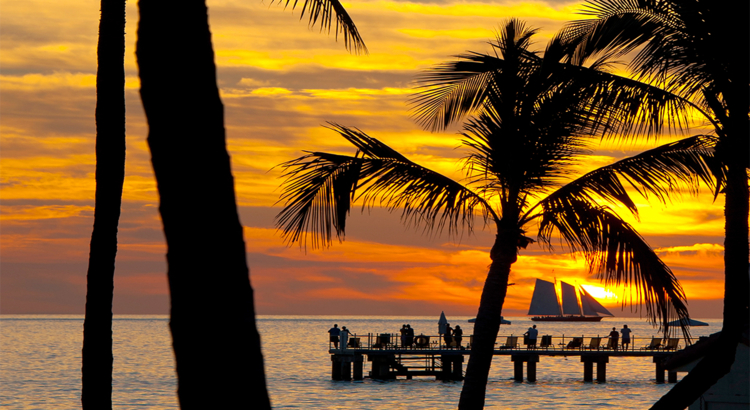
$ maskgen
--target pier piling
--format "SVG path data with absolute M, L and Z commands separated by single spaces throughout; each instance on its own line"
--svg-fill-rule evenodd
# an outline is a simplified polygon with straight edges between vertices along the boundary
M 597 365 L 597 382 L 606 382 L 606 366 L 608 362 L 608 356 L 596 355 L 581 355 L 581 361 L 584 366 L 584 382 L 593 382 L 593 364 L 596 363 Z
M 527 380 L 530 382 L 536 382 L 536 363 L 539 362 L 539 354 L 515 354 L 511 355 L 511 359 L 514 363 L 514 379 L 519 382 L 523 381 L 523 364 L 527 362 Z
M 353 368 L 353 379 L 356 380 L 363 380 L 363 356 L 361 355 L 356 355 L 355 357 L 354 355 Z
M 593 361 L 587 360 L 583 360 L 583 357 L 582 360 L 584 367 L 584 382 L 592 382 L 593 380 Z
M 655 376 L 657 384 L 658 383 L 664 383 L 665 381 L 665 369 L 663 363 L 663 358 L 656 356 L 653 360 L 655 364 L 655 372 L 656 372 Z

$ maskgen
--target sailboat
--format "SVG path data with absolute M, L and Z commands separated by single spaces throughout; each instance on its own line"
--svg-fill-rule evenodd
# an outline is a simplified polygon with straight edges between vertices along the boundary
M 537 278 L 528 314 L 535 316 L 530 319 L 534 321 L 582 321 L 589 322 L 600 321 L 605 316 L 615 316 L 592 297 L 583 287 L 579 287 L 580 303 L 575 287 L 565 282 L 561 282 L 562 306 L 560 306 L 554 283 Z

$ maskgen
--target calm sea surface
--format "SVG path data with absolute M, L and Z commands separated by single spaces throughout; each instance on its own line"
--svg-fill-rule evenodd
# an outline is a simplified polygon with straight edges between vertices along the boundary
M 366 338 L 367 333 L 397 333 L 402 324 L 409 323 L 418 333 L 437 334 L 437 317 L 333 317 L 311 316 L 261 316 L 258 321 L 262 339 L 269 390 L 274 408 L 317 409 L 389 409 L 393 408 L 444 409 L 456 407 L 461 388 L 461 382 L 442 382 L 427 378 L 381 382 L 368 379 L 358 382 L 331 381 L 327 331 L 335 322 Z M 80 375 L 83 316 L 0 315 L 0 406 L 9 409 L 80 409 Z M 667 391 L 671 385 L 654 383 L 654 366 L 650 358 L 611 358 L 607 368 L 607 383 L 582 383 L 582 365 L 578 357 L 541 357 L 537 367 L 537 383 L 517 383 L 512 380 L 513 368 L 509 356 L 497 356 L 493 361 L 486 401 L 488 408 L 539 409 L 614 408 L 645 409 Z M 119 409 L 177 409 L 175 374 L 167 316 L 122 316 L 114 319 L 114 406 Z M 644 346 L 657 331 L 640 319 L 608 318 L 599 323 L 538 323 L 540 335 L 567 336 L 606 336 L 613 326 L 619 330 L 626 323 L 632 328 L 636 347 Z M 509 317 L 513 325 L 501 326 L 501 335 L 522 334 L 532 323 L 527 317 Z M 693 336 L 707 335 L 721 330 L 721 320 L 701 318 L 711 326 L 692 328 Z M 461 324 L 465 336 L 471 334 L 473 325 L 467 322 L 469 317 L 449 317 L 451 325 Z

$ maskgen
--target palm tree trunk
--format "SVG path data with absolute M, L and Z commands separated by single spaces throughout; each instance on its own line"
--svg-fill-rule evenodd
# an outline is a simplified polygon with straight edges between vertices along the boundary
M 500 229 L 490 255 L 492 260 L 487 278 L 484 285 L 474 329 L 474 337 L 463 387 L 459 403 L 459 409 L 465 410 L 474 409 L 482 409 L 484 405 L 487 381 L 500 324 L 500 318 L 506 294 L 511 265 L 517 261 L 517 245 L 518 229 Z
M 160 0 L 140 0 L 139 5 L 140 18 L 136 53 L 141 81 L 141 96 L 149 126 L 148 142 L 160 197 L 160 209 L 167 246 L 168 278 L 171 297 L 171 330 L 176 363 L 179 401 L 182 409 L 235 408 L 269 409 L 260 339 L 256 326 L 252 288 L 249 281 L 242 227 L 238 216 L 229 156 L 226 147 L 222 105 L 216 81 L 216 70 L 208 22 L 208 10 L 203 0 L 166 1 Z
M 685 408 L 694 402 L 721 378 L 728 374 L 735 359 L 736 350 L 742 334 L 750 325 L 750 282 L 748 261 L 750 254 L 748 247 L 748 217 L 750 202 L 747 173 L 748 155 L 748 124 L 745 116 L 743 126 L 733 127 L 731 135 L 741 137 L 727 140 L 731 144 L 726 151 L 728 170 L 725 199 L 725 289 L 722 333 L 716 346 L 677 384 L 664 396 L 652 406 L 651 410 Z
M 125 83 L 124 60 L 125 0 L 102 0 L 98 50 L 96 125 L 97 129 L 96 144 L 96 183 L 94 223 L 90 246 L 82 351 L 82 408 L 87 409 L 111 409 L 113 360 L 112 345 L 112 308 L 117 237 L 125 169 L 125 104 L 124 87 Z

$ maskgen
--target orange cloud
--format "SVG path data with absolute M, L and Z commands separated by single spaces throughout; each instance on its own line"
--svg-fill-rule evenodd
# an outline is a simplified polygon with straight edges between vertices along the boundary
M 237 195 L 243 217 L 251 274 L 260 312 L 311 313 L 340 311 L 331 297 L 362 301 L 358 313 L 400 314 L 449 305 L 467 314 L 475 313 L 489 261 L 492 232 L 478 232 L 479 239 L 463 239 L 460 246 L 402 231 L 396 215 L 363 220 L 353 215 L 346 241 L 326 250 L 304 252 L 286 246 L 273 227 L 281 170 L 273 166 L 313 150 L 354 153 L 346 141 L 321 126 L 330 120 L 362 129 L 420 164 L 460 181 L 461 177 L 458 127 L 443 133 L 425 132 L 410 119 L 407 103 L 417 71 L 469 50 L 484 52 L 500 21 L 513 15 L 541 28 L 539 47 L 566 21 L 574 18 L 575 4 L 558 6 L 551 2 L 461 3 L 452 1 L 415 3 L 379 0 L 354 2 L 346 6 L 370 48 L 369 56 L 349 55 L 334 37 L 322 35 L 297 19 L 299 12 L 255 2 L 239 3 L 223 0 L 211 3 L 210 17 Z M 95 96 L 96 50 L 99 4 L 95 1 L 31 1 L 3 3 L 3 73 L 0 77 L 0 142 L 2 159 L 0 181 L 2 235 L 0 245 L 3 280 L 2 311 L 80 313 L 83 305 L 94 196 Z M 166 313 L 165 246 L 158 213 L 158 199 L 146 139 L 148 131 L 137 91 L 139 86 L 134 53 L 138 5 L 127 3 L 126 50 L 127 159 L 116 276 L 116 312 Z M 722 298 L 721 249 L 715 244 L 723 234 L 722 208 L 707 195 L 697 199 L 687 196 L 666 205 L 641 201 L 641 221 L 627 216 L 674 270 L 690 298 L 709 299 Z M 535 278 L 556 278 L 598 287 L 598 282 L 587 274 L 583 259 L 528 249 L 513 267 L 505 311 L 525 313 Z M 581 173 L 653 144 L 631 145 L 608 141 L 578 166 Z

